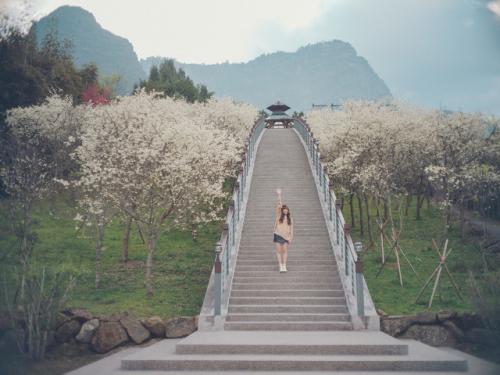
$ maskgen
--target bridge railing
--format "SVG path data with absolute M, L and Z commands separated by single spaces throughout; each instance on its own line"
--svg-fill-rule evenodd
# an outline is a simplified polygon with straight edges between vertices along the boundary
M 313 133 L 306 121 L 299 117 L 294 117 L 294 127 L 302 139 L 313 172 L 324 213 L 327 226 L 343 286 L 349 311 L 356 329 L 364 329 L 379 330 L 379 318 L 377 314 L 363 274 L 362 249 L 362 242 L 353 242 L 350 232 L 350 227 L 345 221 L 341 208 L 341 201 L 337 199 L 333 190 L 333 181 L 329 178 L 326 165 L 321 161 L 321 157 L 318 140 L 314 138 Z
M 242 156 L 242 161 L 234 187 L 220 238 L 215 247 L 215 257 L 214 264 L 205 296 L 197 327 L 201 330 L 223 329 L 224 318 L 227 313 L 230 292 L 241 235 L 243 220 L 245 214 L 251 180 L 258 142 L 265 127 L 265 116 L 262 116 L 255 122 L 245 143 L 245 150 Z

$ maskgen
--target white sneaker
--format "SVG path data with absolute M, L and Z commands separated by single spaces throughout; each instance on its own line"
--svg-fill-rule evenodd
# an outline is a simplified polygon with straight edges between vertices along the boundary
M 284 270 L 284 268 L 282 264 L 278 265 L 280 266 L 280 273 L 282 272 L 286 272 Z
M 283 264 L 283 271 L 286 272 L 287 272 L 286 264 Z

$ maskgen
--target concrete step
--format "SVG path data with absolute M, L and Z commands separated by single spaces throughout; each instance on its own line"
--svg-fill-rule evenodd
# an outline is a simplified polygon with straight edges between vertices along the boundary
M 261 283 L 257 284 L 253 283 L 233 283 L 232 290 L 253 290 L 257 289 L 274 290 L 333 290 L 337 289 L 333 287 L 334 283 L 306 283 L 308 284 L 300 283 L 287 283 L 277 282 L 275 283 Z M 342 289 L 340 284 L 338 289 Z
M 341 283 L 340 276 L 337 274 L 329 273 L 326 275 L 320 275 L 317 273 L 308 273 L 310 272 L 303 273 L 297 272 L 289 272 L 283 273 L 277 272 L 268 276 L 243 276 L 235 275 L 233 281 L 237 283 L 239 282 L 246 283 L 270 283 L 279 282 L 286 283 L 290 282 L 315 283 L 321 282 L 328 283 Z
M 352 323 L 348 322 L 318 322 L 304 321 L 286 322 L 264 321 L 257 322 L 227 322 L 223 325 L 225 330 L 230 330 L 259 331 L 263 330 L 276 331 L 337 331 L 352 330 Z
M 241 266 L 260 265 L 264 266 L 265 265 L 276 265 L 277 261 L 275 254 L 270 254 L 269 260 L 242 259 L 237 259 L 237 265 Z M 325 260 L 311 259 L 287 259 L 287 267 L 299 266 L 308 265 L 325 266 Z M 326 265 L 334 266 L 336 264 L 332 262 Z
M 234 290 L 234 288 L 231 292 L 231 297 L 340 297 L 344 298 L 344 290 L 334 290 L 330 289 L 318 290 Z
M 321 264 L 290 264 L 290 258 L 287 263 L 287 267 L 288 271 L 311 271 L 309 272 L 322 271 L 337 272 L 337 266 L 331 261 L 327 261 L 333 263 Z M 252 271 L 278 271 L 279 269 L 278 261 L 276 259 L 274 265 L 236 265 L 235 271 L 249 272 Z
M 287 254 L 289 260 L 321 260 L 327 262 L 333 262 L 335 258 L 331 252 L 323 251 L 319 253 L 302 253 L 292 252 Z M 256 251 L 252 252 L 250 251 L 238 252 L 238 259 L 253 260 L 265 260 L 270 258 L 268 257 L 272 257 L 276 258 L 276 251 L 264 250 L 266 251 Z
M 292 246 L 293 246 L 294 253 L 299 254 L 314 254 L 323 252 L 324 253 L 333 254 L 330 243 L 320 246 L 316 245 L 312 245 L 298 246 L 294 242 L 289 248 L 290 251 Z M 272 243 L 256 244 L 246 244 L 244 245 L 240 244 L 240 252 L 246 251 L 248 252 L 257 251 L 266 252 L 270 251 L 274 252 L 276 249 L 275 243 L 271 242 Z
M 317 313 L 337 313 L 341 314 L 348 313 L 347 307 L 344 305 L 230 305 L 228 308 L 228 314 L 237 313 L 304 313 L 308 314 Z
M 292 322 L 309 321 L 318 321 L 341 322 L 345 322 L 350 321 L 350 315 L 346 314 L 278 314 L 233 314 L 227 315 L 226 320 L 231 322 L 236 321 L 254 322 L 265 321 L 272 322 L 276 321 L 279 322 L 288 321 Z
M 121 358 L 121 370 L 153 370 L 155 374 L 161 371 L 200 371 L 198 373 L 221 372 L 233 374 L 245 371 L 252 373 L 259 371 L 266 373 L 278 371 L 288 371 L 294 374 L 298 371 L 363 372 L 376 371 L 380 373 L 429 372 L 467 372 L 467 361 L 451 353 L 413 341 L 407 342 L 409 354 L 403 354 L 404 348 L 400 348 L 397 343 L 385 344 L 370 343 L 345 345 L 341 344 L 320 344 L 312 347 L 311 352 L 296 353 L 305 346 L 300 343 L 294 348 L 284 344 L 271 342 L 267 345 L 259 341 L 255 344 L 251 341 L 234 345 L 231 341 L 207 342 L 206 339 L 191 343 L 186 340 L 192 337 L 195 333 L 174 346 L 168 339 L 160 341 L 150 346 Z M 286 333 L 296 335 L 309 333 L 317 335 L 321 332 L 297 332 L 282 332 L 279 336 Z M 263 332 L 241 332 L 232 331 L 227 333 L 233 334 L 240 333 L 262 335 Z M 330 332 L 334 335 L 353 333 L 358 332 Z M 276 354 L 267 354 L 266 349 L 275 350 Z M 291 337 L 284 336 L 291 343 L 297 342 Z M 361 352 L 356 355 L 350 354 L 357 351 Z M 247 351 L 256 353 L 246 355 Z M 175 353 L 178 346 L 180 353 Z M 321 355 L 313 354 L 322 351 Z M 385 355 L 384 352 L 393 352 Z
M 176 354 L 269 354 L 278 355 L 282 354 L 301 355 L 309 354 L 318 356 L 327 355 L 408 355 L 408 344 L 404 343 L 385 334 L 378 332 L 353 332 L 349 331 L 339 332 L 282 332 L 278 335 L 274 332 L 256 332 L 252 331 L 248 332 L 243 331 L 235 332 L 219 331 L 215 332 L 196 332 L 178 343 L 175 350 Z
M 341 297 L 229 297 L 229 305 L 330 305 L 341 305 L 345 304 L 345 298 Z
M 280 272 L 277 265 L 275 270 L 259 271 L 235 271 L 234 276 L 240 278 L 240 277 L 257 278 L 271 277 L 275 275 L 283 275 L 282 282 L 287 276 L 284 275 L 294 275 L 297 277 L 311 277 L 315 279 L 319 279 L 323 277 L 327 279 L 330 278 L 335 277 L 339 278 L 338 270 L 334 269 L 326 271 L 322 270 L 295 270 L 287 266 L 288 272 L 284 273 Z

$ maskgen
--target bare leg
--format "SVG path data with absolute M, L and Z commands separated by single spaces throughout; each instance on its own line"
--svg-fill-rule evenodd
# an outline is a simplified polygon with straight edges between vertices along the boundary
M 279 243 L 276 243 L 276 253 L 278 261 L 280 267 L 280 269 L 283 262 L 281 254 L 280 247 L 281 247 Z
M 288 244 L 286 243 L 282 245 L 283 252 L 282 253 L 283 264 L 286 266 L 287 258 Z

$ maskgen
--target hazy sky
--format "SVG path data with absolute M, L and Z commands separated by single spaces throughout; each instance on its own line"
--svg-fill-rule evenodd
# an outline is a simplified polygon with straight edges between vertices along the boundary
M 375 71 L 387 84 L 395 96 L 423 105 L 500 114 L 500 0 L 258 0 L 143 0 L 139 1 L 117 0 L 33 0 L 40 17 L 65 4 L 78 5 L 92 12 L 102 27 L 130 40 L 140 58 L 156 55 L 175 58 L 179 61 L 196 63 L 245 62 L 261 54 L 279 50 L 292 51 L 305 44 L 334 39 L 339 39 L 350 43 L 361 56 L 365 57 Z

